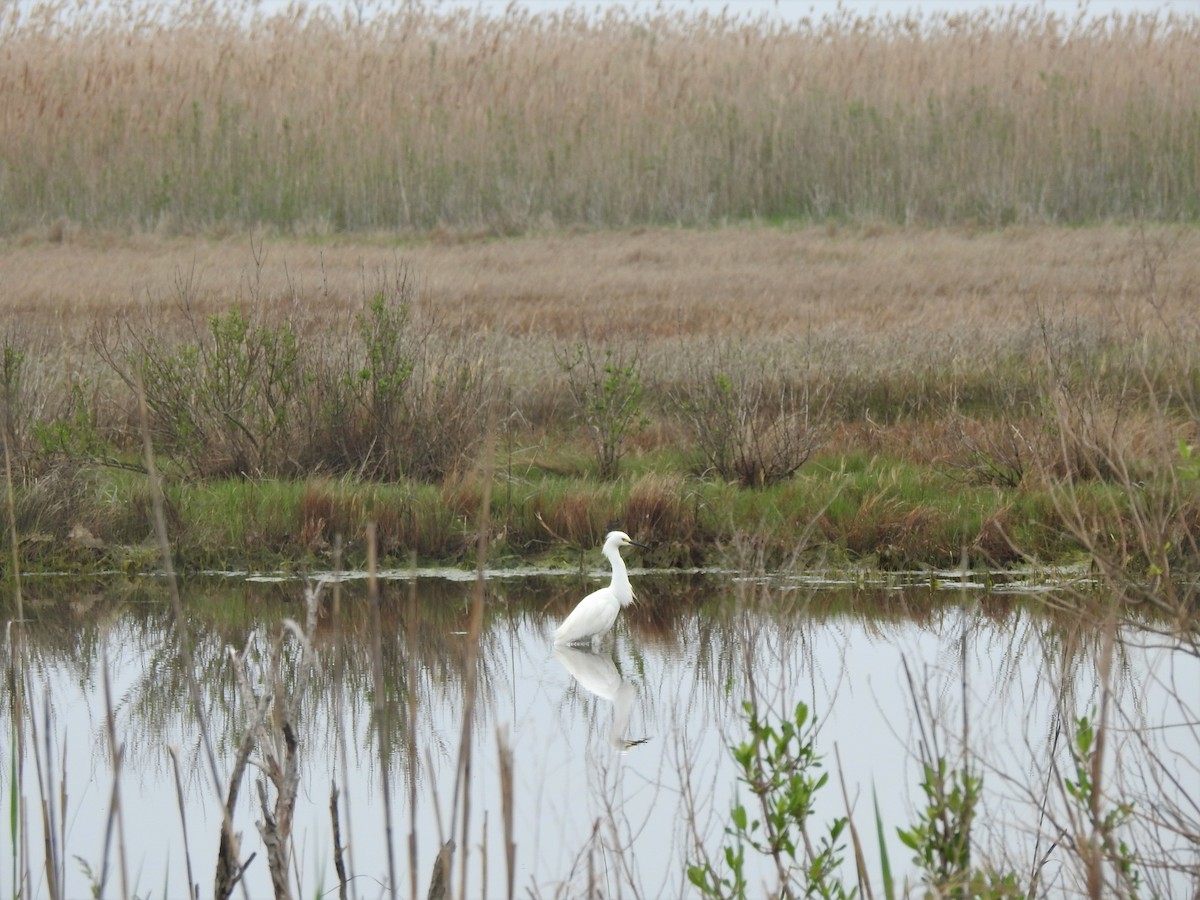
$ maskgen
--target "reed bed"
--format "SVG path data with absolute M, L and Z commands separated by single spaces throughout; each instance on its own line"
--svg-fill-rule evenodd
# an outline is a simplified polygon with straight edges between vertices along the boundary
M 381 230 L 523 232 L 549 227 L 841 218 L 907 223 L 1074 223 L 1113 219 L 1195 221 L 1200 215 L 1200 16 L 1153 11 L 1067 19 L 1036 8 L 953 15 L 855 17 L 847 11 L 789 23 L 663 10 L 535 13 L 512 7 L 501 15 L 418 4 L 361 4 L 337 13 L 316 5 L 268 15 L 248 4 L 128 2 L 85 17 L 68 3 L 7 4 L 0 21 L 0 234 L 81 226 L 119 231 L 208 232 L 259 226 L 308 233 Z

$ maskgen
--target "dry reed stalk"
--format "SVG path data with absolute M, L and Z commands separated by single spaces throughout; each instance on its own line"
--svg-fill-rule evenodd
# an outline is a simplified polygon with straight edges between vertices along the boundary
M 339 793 L 335 782 L 331 785 L 330 802 L 330 812 L 334 850 L 334 861 L 335 869 L 338 879 L 338 892 L 339 900 L 348 900 L 348 883 L 344 847 L 341 838 L 341 834 L 338 803 Z
M 506 896 L 511 900 L 515 895 L 515 863 L 516 847 L 513 828 L 514 806 L 513 783 L 513 753 L 507 726 L 498 726 L 496 734 L 502 808 L 505 857 L 506 863 Z
M 188 833 L 186 807 L 181 772 L 178 746 L 171 744 L 167 749 L 171 759 L 176 794 L 177 806 L 179 810 L 184 848 L 184 853 L 188 887 L 188 896 L 194 898 L 198 897 L 199 889 L 199 882 L 194 878 L 191 856 L 190 842 Z
M 44 742 L 44 748 L 39 747 L 39 732 L 35 707 L 30 703 L 30 738 L 37 777 L 42 825 L 42 835 L 46 881 L 51 900 L 61 900 L 64 896 L 64 860 L 59 857 L 66 847 L 60 842 L 56 823 L 58 818 L 53 785 L 53 757 L 51 745 L 51 704 L 48 686 L 43 701 L 44 720 L 41 738 Z M 61 812 L 65 818 L 65 807 Z
M 493 479 L 491 462 L 494 453 L 495 433 L 494 420 L 490 416 L 485 427 L 484 442 L 486 446 L 482 496 L 477 524 L 476 559 L 476 573 L 466 639 L 462 722 L 459 741 L 459 755 L 453 794 L 450 832 L 453 838 L 459 818 L 461 800 L 461 848 L 459 882 L 459 898 L 467 897 L 467 880 L 470 840 L 470 792 L 472 761 L 472 735 L 477 692 L 479 643 L 482 627 L 486 583 L 485 572 L 489 540 L 491 495 Z
M 57 865 L 51 881 L 52 896 L 66 897 L 66 872 L 67 850 L 66 834 L 67 820 L 67 801 L 68 797 L 66 763 L 67 744 L 65 732 L 61 752 L 61 780 L 56 784 L 52 743 L 52 708 L 50 691 L 47 685 L 43 700 L 44 721 L 43 736 L 45 747 L 46 782 L 49 802 L 44 804 L 43 811 L 48 807 L 49 817 L 46 827 L 47 834 L 54 833 L 47 842 L 47 867 L 53 860 Z
M 342 534 L 335 531 L 333 539 L 333 569 L 334 575 L 332 592 L 331 624 L 333 635 L 333 645 L 337 652 L 333 672 L 334 696 L 333 719 L 338 749 L 338 757 L 343 785 L 349 785 L 349 757 L 344 716 L 345 649 L 343 642 L 341 615 L 341 584 Z M 350 872 L 356 871 L 354 863 L 354 846 L 350 798 L 347 793 L 345 802 L 346 818 L 347 846 L 343 849 L 340 845 L 340 832 L 337 816 L 337 783 L 331 786 L 331 805 L 335 842 L 335 865 L 339 878 L 339 900 L 347 900 L 349 886 L 347 882 L 344 855 L 350 860 Z
M 1099 665 L 1100 696 L 1094 748 L 1089 773 L 1092 790 L 1089 797 L 1088 809 L 1090 832 L 1087 843 L 1090 851 L 1084 855 L 1088 896 L 1096 900 L 1108 895 L 1109 890 L 1121 891 L 1116 885 L 1106 885 L 1103 873 L 1103 863 L 1106 857 L 1111 861 L 1114 856 L 1111 827 L 1103 821 L 1104 813 L 1101 804 L 1105 798 L 1106 770 L 1106 749 L 1109 737 L 1109 720 L 1112 710 L 1111 682 L 1113 671 L 1113 656 L 1118 622 L 1115 615 L 1110 614 L 1105 629 Z
M 13 587 L 16 615 L 16 624 L 21 627 L 25 623 L 21 576 L 20 544 L 16 520 L 14 487 L 12 471 L 11 450 L 7 433 L 0 429 L 0 437 L 3 441 L 5 464 L 6 505 L 7 523 L 9 532 Z M 18 654 L 14 652 L 13 659 L 17 658 Z M 13 650 L 20 650 L 19 644 Z
M 106 882 L 111 834 L 115 822 L 117 833 L 117 847 L 122 896 L 130 897 L 124 822 L 120 788 L 124 757 L 124 744 L 117 739 L 115 716 L 108 662 L 107 634 L 102 632 L 101 642 L 102 682 L 106 714 L 106 731 L 113 781 L 110 803 L 110 813 L 107 822 L 102 870 L 99 887 L 101 893 Z M 189 896 L 193 891 L 189 859 L 188 878 Z
M 9 534 L 16 619 L 5 623 L 5 637 L 9 647 L 7 672 L 9 695 L 12 699 L 9 713 L 12 739 L 11 758 L 13 781 L 11 787 L 16 816 L 15 829 L 12 839 L 18 845 L 14 851 L 11 892 L 14 897 L 24 894 L 31 875 L 29 852 L 28 811 L 23 787 L 26 761 L 26 718 L 28 714 L 26 673 L 28 669 L 27 648 L 24 637 L 24 611 L 21 578 L 20 552 L 16 520 L 11 458 L 8 436 L 0 430 L 0 437 L 3 441 L 5 465 L 6 509 Z
M 1195 15 L 1150 13 L 1070 20 L 1034 9 L 964 15 L 855 17 L 844 10 L 825 18 L 771 26 L 726 16 L 626 12 L 489 15 L 414 5 L 358 17 L 297 9 L 266 16 L 245 5 L 184 4 L 167 12 L 147 2 L 93 19 L 62 3 L 4 23 L 0 153 L 26 176 L 13 182 L 2 228 L 10 230 L 61 218 L 143 230 L 208 228 L 263 222 L 312 230 L 455 227 L 510 231 L 551 223 L 712 222 L 731 217 L 863 215 L 898 221 L 1089 219 L 1134 215 L 1195 218 L 1197 140 L 1191 118 L 1200 103 L 1200 20 Z
M 24 672 L 18 670 L 21 655 L 19 642 L 21 638 L 16 634 L 19 623 L 8 622 L 6 626 L 6 636 L 10 649 L 7 671 L 10 695 L 13 699 L 10 712 L 10 722 L 12 739 L 11 760 L 13 802 L 15 806 L 15 818 L 12 839 L 14 844 L 11 891 L 14 897 L 24 892 L 24 885 L 29 882 L 31 873 L 29 853 L 28 810 L 23 787 L 26 768 L 26 727 L 24 719 L 27 714 L 25 695 Z
M 376 529 L 374 523 L 368 523 L 366 532 L 368 571 L 368 594 L 372 635 L 371 651 L 374 697 L 373 708 L 380 765 L 380 775 L 383 806 L 385 841 L 388 865 L 388 893 L 392 900 L 397 896 L 397 885 L 393 836 L 390 781 L 388 774 L 390 770 L 387 739 L 388 731 L 386 724 L 387 708 L 385 697 L 386 684 L 383 670 L 382 631 L 379 606 L 380 602 L 377 575 Z
M 416 687 L 418 676 L 418 666 L 417 655 L 414 651 L 417 641 L 417 629 L 419 610 L 416 592 L 417 583 L 415 578 L 410 578 L 407 591 L 406 626 L 406 638 L 408 662 L 407 670 L 408 726 L 405 743 L 409 778 L 409 833 L 408 837 L 410 896 L 417 897 L 418 883 L 418 771 L 417 729 L 420 697 Z M 416 570 L 416 557 L 414 553 L 410 558 L 410 570 Z M 450 876 L 447 863 L 446 877 Z
M 841 760 L 840 751 L 835 743 L 834 750 L 834 757 L 837 762 L 837 769 L 843 804 L 846 811 L 846 817 L 853 850 L 858 885 L 863 896 L 868 900 L 874 900 L 874 896 L 862 846 L 860 838 L 853 814 L 853 808 L 846 785 L 845 769 Z M 884 888 L 886 896 L 891 896 L 891 890 L 890 886 Z

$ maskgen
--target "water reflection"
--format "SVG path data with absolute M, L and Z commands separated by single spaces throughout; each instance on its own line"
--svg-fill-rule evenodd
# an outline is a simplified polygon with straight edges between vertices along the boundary
M 626 750 L 647 742 L 648 738 L 630 739 L 625 737 L 637 692 L 632 682 L 622 678 L 613 660 L 606 656 L 571 646 L 555 645 L 554 656 L 583 688 L 614 705 L 608 737 L 609 744 L 619 750 Z
M 947 754 L 978 753 L 986 774 L 979 854 L 1023 872 L 1068 817 L 1062 792 L 1047 798 L 1045 786 L 1071 767 L 1069 725 L 1108 695 L 1113 699 L 1112 784 L 1136 791 L 1135 810 L 1182 810 L 1200 794 L 1195 768 L 1200 671 L 1196 655 L 1131 633 L 1117 645 L 1108 679 L 1102 630 L 1029 596 L 902 586 L 839 590 L 696 575 L 686 579 L 640 579 L 654 603 L 632 607 L 613 635 L 608 656 L 551 646 L 550 635 L 583 587 L 567 576 L 492 579 L 488 583 L 479 653 L 465 645 L 472 586 L 439 578 L 388 584 L 380 604 L 383 715 L 375 716 L 371 623 L 362 583 L 329 584 L 322 595 L 312 639 L 320 664 L 291 703 L 296 712 L 302 787 L 294 824 L 302 895 L 329 891 L 335 884 L 328 788 L 336 781 L 360 896 L 374 896 L 387 874 L 382 783 L 389 781 L 401 895 L 425 893 L 438 850 L 455 837 L 470 880 L 465 896 L 499 896 L 505 866 L 497 728 L 510 733 L 517 893 L 534 896 L 578 896 L 602 879 L 605 895 L 687 896 L 686 867 L 701 847 L 720 848 L 737 786 L 727 747 L 745 737 L 740 703 L 753 691 L 767 710 L 783 714 L 804 700 L 819 720 L 818 750 L 847 787 L 820 795 L 815 819 L 822 824 L 851 811 L 860 830 L 873 835 L 877 800 L 893 867 L 903 871 L 911 854 L 891 836 L 918 810 L 922 729 L 935 728 Z M 191 858 L 201 884 L 210 882 L 221 816 L 196 748 L 196 726 L 161 584 L 139 581 L 113 587 L 35 584 L 28 588 L 29 695 L 66 784 L 65 857 L 101 867 L 113 778 L 107 750 L 103 673 L 112 677 L 116 726 L 127 756 L 120 782 L 131 871 L 139 871 L 144 892 L 187 895 L 178 863 L 185 855 L 167 748 L 177 744 L 185 756 L 184 798 Z M 295 685 L 303 648 L 279 625 L 284 618 L 304 621 L 301 584 L 211 581 L 186 584 L 187 616 L 208 719 L 226 775 L 244 730 L 246 709 L 228 651 L 236 650 L 256 691 L 266 685 L 272 650 L 283 641 L 281 683 Z M 480 686 L 471 724 L 472 777 L 462 789 L 474 812 L 464 841 L 455 805 L 468 674 Z M 246 789 L 234 821 L 250 853 L 256 847 L 254 790 Z M 31 856 L 41 852 L 37 776 L 29 764 L 22 789 L 31 806 Z M 260 858 L 246 874 L 250 896 L 271 895 L 270 878 Z M 65 868 L 68 896 L 91 894 L 91 884 L 79 866 Z M 1058 845 L 1056 887 L 1070 887 L 1073 874 Z M 1181 856 L 1195 849 L 1165 833 L 1159 842 Z M 867 840 L 868 871 L 878 873 L 878 846 Z M 47 895 L 40 881 L 26 895 Z

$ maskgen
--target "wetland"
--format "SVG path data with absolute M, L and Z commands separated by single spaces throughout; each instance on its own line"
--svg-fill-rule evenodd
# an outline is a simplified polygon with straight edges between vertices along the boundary
M 8 811 L 0 880 L 12 897 L 484 897 L 1195 896 L 1200 888 L 1200 230 L 1200 17 L 1156 11 L 1065 19 L 1037 6 L 954 15 L 834 15 L 785 23 L 620 7 L 539 15 L 514 3 L 499 15 L 425 4 L 356 4 L 354 17 L 317 6 L 130 2 L 93 16 L 54 1 L 5 11 L 0 26 L 0 421 L 5 467 L 0 555 Z M 628 560 L 638 597 L 595 653 L 551 646 L 555 626 L 604 576 L 596 547 L 614 527 L 650 547 Z
M 263 573 L 196 577 L 180 584 L 185 620 L 175 624 L 161 578 L 105 586 L 29 583 L 25 689 L 35 733 L 27 736 L 23 791 L 46 795 L 58 825 L 51 841 L 65 896 L 91 893 L 106 872 L 108 889 L 139 896 L 181 896 L 192 877 L 203 894 L 212 882 L 227 797 L 213 787 L 199 734 L 208 729 L 222 781 L 230 778 L 247 734 L 282 716 L 291 722 L 296 784 L 290 839 L 296 892 L 323 895 L 339 889 L 334 848 L 344 852 L 348 896 L 424 895 L 444 841 L 454 838 L 453 877 L 468 896 L 506 896 L 509 882 L 529 896 L 693 896 L 687 868 L 729 844 L 730 810 L 749 796 L 730 751 L 746 740 L 745 700 L 753 697 L 758 716 L 788 718 L 798 702 L 812 711 L 817 765 L 832 777 L 816 795 L 805 827 L 815 841 L 838 818 L 850 817 L 860 837 L 866 883 L 880 886 L 882 857 L 905 894 L 928 876 L 896 831 L 911 828 L 929 801 L 921 789 L 924 767 L 941 759 L 979 778 L 971 865 L 1056 895 L 1086 888 L 1086 808 L 1066 787 L 1089 758 L 1077 744 L 1079 722 L 1103 714 L 1111 738 L 1102 765 L 1106 801 L 1127 810 L 1116 829 L 1152 893 L 1175 896 L 1196 878 L 1194 842 L 1173 826 L 1194 820 L 1197 654 L 1144 624 L 1107 628 L 1078 602 L 1096 589 L 1085 572 L 1031 573 L 993 580 L 950 572 L 934 583 L 925 572 L 882 579 L 630 571 L 640 596 L 599 651 L 552 647 L 552 631 L 565 612 L 604 575 L 590 568 L 488 576 L 483 582 L 444 573 L 381 573 L 374 619 L 366 573 L 309 581 Z M 271 893 L 268 853 L 255 826 L 265 818 L 253 785 L 273 786 L 269 726 L 252 756 L 241 796 L 229 809 L 251 897 Z M 177 648 L 179 625 L 188 630 L 204 717 L 196 716 Z M 750 859 L 745 876 L 765 891 L 778 877 L 766 857 Z M 51 896 L 36 840 L 27 896 Z M 832 881 L 860 883 L 847 841 Z M 336 787 L 339 837 L 334 837 L 329 798 Z M 482 619 L 471 624 L 477 586 L 482 590 Z M 121 748 L 120 765 L 112 764 L 110 729 Z

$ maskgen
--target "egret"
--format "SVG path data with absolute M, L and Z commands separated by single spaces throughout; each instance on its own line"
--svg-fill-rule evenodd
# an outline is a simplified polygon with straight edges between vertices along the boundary
M 634 596 L 625 565 L 619 549 L 628 545 L 648 549 L 645 545 L 635 542 L 625 532 L 613 531 L 607 535 L 602 551 L 611 563 L 612 575 L 610 584 L 589 594 L 581 601 L 556 630 L 554 642 L 557 646 L 573 644 L 590 640 L 593 650 L 598 649 L 600 638 L 612 628 L 620 609 L 633 602 Z

